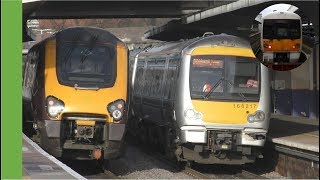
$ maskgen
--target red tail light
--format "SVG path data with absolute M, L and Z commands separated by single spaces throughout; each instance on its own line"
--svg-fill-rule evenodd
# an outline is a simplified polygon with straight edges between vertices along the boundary
M 264 43 L 264 48 L 272 49 L 271 48 L 273 47 L 271 45 L 265 44 Z
M 300 44 L 297 44 L 292 46 L 293 49 L 297 49 L 300 48 Z

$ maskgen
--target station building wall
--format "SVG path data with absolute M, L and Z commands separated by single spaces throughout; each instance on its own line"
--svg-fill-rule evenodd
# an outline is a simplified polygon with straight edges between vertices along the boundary
M 319 117 L 319 64 L 319 45 L 316 45 L 309 56 L 308 60 L 298 67 L 290 71 L 271 71 L 272 85 L 272 110 L 274 114 L 279 114 L 302 117 L 307 117 L 311 119 L 318 119 Z

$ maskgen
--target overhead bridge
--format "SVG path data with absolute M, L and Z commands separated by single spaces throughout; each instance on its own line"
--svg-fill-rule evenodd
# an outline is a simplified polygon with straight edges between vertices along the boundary
M 283 3 L 290 4 L 299 8 L 300 16 L 309 18 L 313 24 L 316 34 L 319 35 L 319 18 L 317 14 L 319 13 L 319 0 L 303 1 L 289 1 L 281 0 L 283 1 L 263 0 L 238 0 L 238 1 L 217 7 L 211 8 L 185 16 L 179 19 L 171 21 L 160 27 L 154 28 L 145 33 L 145 38 L 167 41 L 173 41 L 181 39 L 188 39 L 200 36 L 206 32 L 222 33 L 228 33 L 248 37 L 251 26 L 255 20 L 256 16 L 264 9 L 274 4 Z
M 27 19 L 63 19 L 96 18 L 157 18 L 177 18 L 206 9 L 223 5 L 234 1 L 236 0 L 226 1 L 205 0 L 171 1 L 100 1 L 57 1 L 35 0 L 23 0 L 23 41 L 27 41 L 31 39 L 30 37 L 31 33 L 27 32 L 26 23 Z
M 28 16 L 28 19 L 40 19 L 83 18 L 116 18 L 149 17 L 173 17 L 180 18 L 181 16 L 200 11 L 206 8 L 214 7 L 222 4 L 214 1 L 203 0 L 193 1 L 93 1 L 47 1 L 39 0 L 37 1 L 23 1 L 23 14 Z

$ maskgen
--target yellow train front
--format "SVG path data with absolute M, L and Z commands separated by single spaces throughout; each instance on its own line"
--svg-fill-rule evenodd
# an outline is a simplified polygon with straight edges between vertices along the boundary
M 172 42 L 140 52 L 131 56 L 132 79 L 131 80 L 132 96 L 130 109 L 132 118 L 130 119 L 128 131 L 137 136 L 144 142 L 160 146 L 169 157 L 174 157 L 180 161 L 196 162 L 206 164 L 241 164 L 254 162 L 257 157 L 262 157 L 261 150 L 265 142 L 269 124 L 270 100 L 270 83 L 268 69 L 256 59 L 249 43 L 242 39 L 231 35 L 221 34 L 184 41 Z
M 295 63 L 299 60 L 302 48 L 302 31 L 301 20 L 300 16 L 292 12 L 284 11 L 274 11 L 264 16 L 262 20 L 261 43 L 261 49 L 263 53 L 263 61 L 265 64 L 272 63 Z
M 76 159 L 110 159 L 118 157 L 122 148 L 123 135 L 125 131 L 125 126 L 127 118 L 127 98 L 128 90 L 127 85 L 128 73 L 128 50 L 125 44 L 108 32 L 102 29 L 85 27 L 76 27 L 63 30 L 33 46 L 30 50 L 28 56 L 26 73 L 23 85 L 24 95 L 32 100 L 32 112 L 34 119 L 34 127 L 37 131 L 41 147 L 56 157 L 60 157 Z

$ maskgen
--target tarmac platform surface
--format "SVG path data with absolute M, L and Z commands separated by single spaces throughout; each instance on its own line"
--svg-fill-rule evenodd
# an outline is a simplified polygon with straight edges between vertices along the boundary
M 23 175 L 22 179 L 87 179 L 82 176 L 58 160 L 54 157 L 50 155 L 39 147 L 37 144 L 30 139 L 24 134 L 22 138 L 23 142 L 22 150 L 23 154 L 22 158 L 23 162 Z
M 269 130 L 267 140 L 275 144 L 278 144 L 298 149 L 312 152 L 319 153 L 319 119 L 310 119 L 302 117 L 298 117 L 282 115 L 276 115 L 272 114 L 270 121 Z

